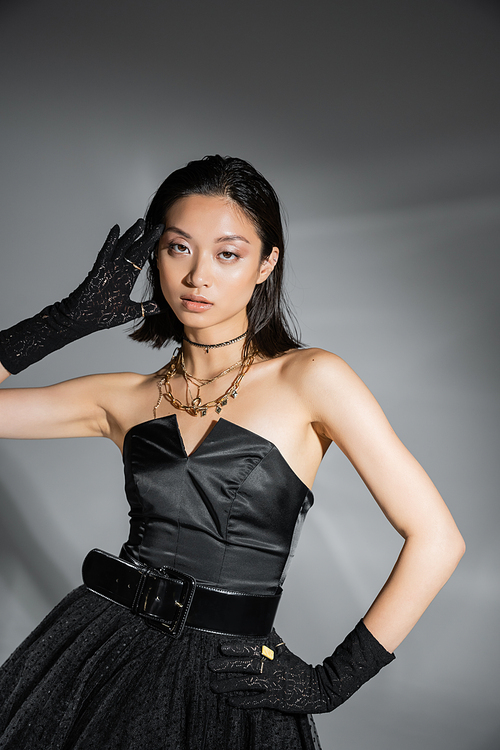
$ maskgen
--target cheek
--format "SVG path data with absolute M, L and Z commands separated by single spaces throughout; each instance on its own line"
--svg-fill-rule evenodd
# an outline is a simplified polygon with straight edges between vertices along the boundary
M 240 274 L 233 281 L 231 292 L 228 296 L 231 301 L 230 304 L 239 308 L 246 306 L 250 300 L 257 285 L 258 274 L 249 275 L 247 272 L 246 274 Z
M 160 261 L 157 266 L 158 270 L 160 285 L 163 295 L 167 301 L 171 294 L 172 287 L 174 281 L 172 272 L 167 273 Z
M 230 279 L 226 277 L 224 285 L 219 285 L 219 289 L 222 295 L 226 297 L 228 304 L 232 307 L 241 307 L 246 305 L 250 299 L 256 286 L 256 282 L 257 278 L 255 274 L 250 275 L 248 273 L 235 272 Z
M 235 265 L 219 267 L 215 272 L 218 282 L 222 285 L 232 285 L 243 290 L 255 286 L 259 278 L 260 266 L 256 269 L 254 265 L 240 263 L 242 264 L 235 263 Z

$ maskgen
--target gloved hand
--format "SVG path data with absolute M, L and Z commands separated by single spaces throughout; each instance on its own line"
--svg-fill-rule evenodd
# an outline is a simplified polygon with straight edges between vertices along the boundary
M 225 658 L 218 658 L 209 662 L 209 668 L 219 676 L 209 684 L 215 693 L 230 693 L 229 704 L 243 708 L 270 708 L 289 713 L 325 713 L 333 710 L 346 700 L 367 681 L 395 658 L 372 635 L 361 620 L 330 657 L 316 667 L 307 664 L 291 652 L 273 630 L 265 644 L 272 650 L 268 653 L 272 659 L 265 655 L 261 646 L 254 643 L 234 640 L 221 643 L 220 649 Z
M 120 230 L 117 224 L 111 229 L 91 271 L 77 289 L 60 302 L 47 307 L 34 317 L 27 319 L 0 333 L 0 361 L 10 373 L 17 374 L 33 363 L 70 342 L 83 337 L 95 331 L 120 325 L 141 317 L 159 313 L 159 306 L 153 301 L 141 303 L 130 301 L 130 294 L 141 269 L 165 228 L 161 224 L 142 236 L 144 229 L 144 221 L 140 219 L 120 237 Z

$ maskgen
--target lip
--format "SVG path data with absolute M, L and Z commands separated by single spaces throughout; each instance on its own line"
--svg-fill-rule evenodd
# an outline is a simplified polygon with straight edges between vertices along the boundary
M 187 310 L 193 312 L 202 312 L 207 310 L 211 308 L 213 303 L 209 302 L 205 297 L 194 295 L 187 295 L 180 298 L 183 307 Z
M 188 300 L 196 302 L 199 302 L 207 304 L 213 304 L 203 296 L 195 295 L 184 295 L 180 297 L 183 300 Z

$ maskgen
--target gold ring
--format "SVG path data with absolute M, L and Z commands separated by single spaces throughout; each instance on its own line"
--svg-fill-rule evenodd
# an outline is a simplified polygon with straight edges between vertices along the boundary
M 142 268 L 137 265 L 132 261 L 129 259 L 125 258 L 125 260 L 131 264 L 136 269 L 140 271 L 142 271 Z
M 143 303 L 141 301 L 141 309 L 142 317 L 145 318 L 145 311 Z
M 274 660 L 274 651 L 268 647 L 264 645 L 262 645 L 261 652 L 262 650 L 262 655 L 271 660 Z

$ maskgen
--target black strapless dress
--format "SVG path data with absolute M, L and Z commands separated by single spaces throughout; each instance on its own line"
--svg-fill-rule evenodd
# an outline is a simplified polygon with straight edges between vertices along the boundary
M 179 640 L 173 640 L 148 626 L 143 619 L 81 586 L 69 594 L 24 641 L 0 670 L 0 750 L 312 750 L 320 747 L 311 717 L 265 709 L 243 710 L 229 706 L 227 697 L 212 693 L 207 662 L 216 656 L 223 636 L 186 627 Z M 168 564 L 203 582 L 230 590 L 263 595 L 275 594 L 283 582 L 305 515 L 314 498 L 272 443 L 256 434 L 221 418 L 198 448 L 187 456 L 174 414 L 134 426 L 126 435 L 124 449 L 126 492 L 130 507 L 130 535 L 122 554 L 155 568 Z

